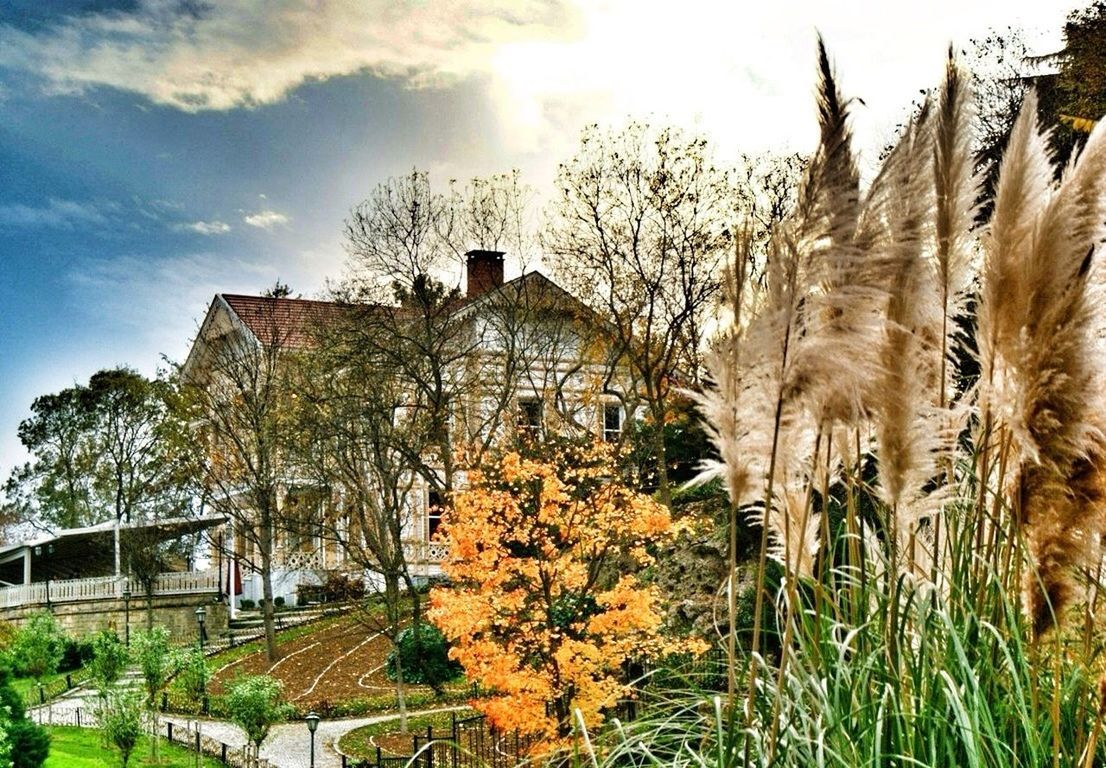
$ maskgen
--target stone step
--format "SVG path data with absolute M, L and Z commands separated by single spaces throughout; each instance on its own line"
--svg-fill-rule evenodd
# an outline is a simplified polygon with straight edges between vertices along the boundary
M 264 623 L 258 612 L 256 616 L 239 617 L 232 621 L 227 632 L 222 634 L 218 637 L 212 637 L 205 646 L 205 652 L 209 655 L 222 650 L 231 645 L 238 645 L 261 638 L 264 634 Z M 327 611 L 320 610 L 305 610 L 307 611 L 281 612 L 276 615 L 277 632 L 325 616 Z

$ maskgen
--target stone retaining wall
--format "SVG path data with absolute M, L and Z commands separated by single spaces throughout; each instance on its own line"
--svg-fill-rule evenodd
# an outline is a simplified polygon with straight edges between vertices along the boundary
M 195 610 L 202 605 L 206 610 L 205 622 L 208 638 L 212 640 L 229 629 L 227 606 L 218 600 L 218 594 L 202 594 L 153 596 L 152 603 L 152 624 L 169 627 L 173 641 L 183 642 L 196 639 L 198 631 Z M 52 604 L 49 608 L 66 632 L 73 636 L 79 637 L 105 629 L 114 629 L 121 638 L 125 635 L 127 616 L 126 607 L 123 600 L 106 599 L 102 600 L 89 600 Z M 131 632 L 147 627 L 146 597 L 140 594 L 133 597 L 130 602 L 129 619 Z M 0 618 L 19 625 L 30 615 L 48 608 L 44 605 L 6 609 L 0 612 Z

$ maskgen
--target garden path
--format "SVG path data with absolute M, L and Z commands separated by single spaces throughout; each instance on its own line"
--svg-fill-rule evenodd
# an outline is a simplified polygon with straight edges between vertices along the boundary
M 276 768 L 310 768 L 310 736 L 305 722 L 297 721 L 275 725 L 261 748 L 261 757 L 267 759 Z M 315 737 L 316 753 L 315 768 L 341 768 L 341 756 L 335 748 L 339 738 L 350 730 L 366 725 L 398 719 L 398 714 L 390 713 L 381 715 L 320 721 Z M 91 689 L 79 687 L 43 706 L 29 710 L 35 720 L 42 723 L 74 724 L 74 713 L 78 710 L 90 712 L 94 708 L 96 695 Z M 246 741 L 244 733 L 234 724 L 224 721 L 192 718 L 178 715 L 162 715 L 161 721 L 192 728 L 199 722 L 202 726 L 202 733 L 234 747 L 241 747 Z M 446 707 L 408 713 L 413 716 L 457 708 Z

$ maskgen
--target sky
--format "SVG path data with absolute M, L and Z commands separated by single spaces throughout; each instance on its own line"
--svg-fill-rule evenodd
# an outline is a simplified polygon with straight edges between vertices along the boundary
M 342 226 L 351 209 L 381 181 L 417 168 L 428 170 L 434 185 L 518 169 L 538 205 L 553 181 L 558 161 L 571 157 L 583 126 L 593 123 L 617 128 L 633 118 L 680 126 L 708 136 L 719 162 L 732 162 L 742 153 L 810 151 L 814 145 L 815 38 L 824 35 L 846 96 L 855 96 L 854 126 L 860 151 L 874 158 L 921 90 L 939 83 L 947 48 L 1007 27 L 1023 28 L 1035 52 L 1054 51 L 1065 15 L 1084 4 L 1055 0 L 777 0 L 773 2 L 682 0 L 17 0 L 0 0 L 0 482 L 24 455 L 15 433 L 35 396 L 69 387 L 103 368 L 126 364 L 151 376 L 164 359 L 182 361 L 209 302 L 216 292 L 258 293 L 279 279 L 309 298 L 344 273 Z

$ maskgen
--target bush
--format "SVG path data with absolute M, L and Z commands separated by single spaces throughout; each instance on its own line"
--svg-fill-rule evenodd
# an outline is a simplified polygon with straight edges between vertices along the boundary
M 0 708 L 7 710 L 6 724 L 7 738 L 11 748 L 11 768 L 40 768 L 48 757 L 50 738 L 46 731 L 26 716 L 23 698 L 12 685 L 12 672 L 6 661 L 1 661 L 0 666 Z
M 365 588 L 362 580 L 348 577 L 341 573 L 331 572 L 322 586 L 323 599 L 327 602 L 348 602 L 362 600 L 365 594 Z
M 286 599 L 282 596 L 278 596 L 274 598 L 274 609 L 279 610 L 285 608 L 286 604 Z
M 451 584 L 449 577 L 443 574 L 435 574 L 427 577 L 416 585 L 416 592 L 421 595 L 426 595 L 433 589 L 439 587 L 447 587 Z
M 417 625 L 417 633 L 414 628 L 403 629 L 397 637 L 396 646 L 387 656 L 387 673 L 391 679 L 395 680 L 397 656 L 402 660 L 404 682 L 429 685 L 437 693 L 441 693 L 444 684 L 458 677 L 462 671 L 460 664 L 448 657 L 449 646 L 443 635 L 434 625 L 424 621 Z
M 256 604 L 253 600 L 245 598 L 239 600 L 239 608 L 242 610 L 249 611 L 254 609 Z
M 282 687 L 279 681 L 266 676 L 249 676 L 236 678 L 227 684 L 226 693 L 223 698 L 223 705 L 231 721 L 237 725 L 246 735 L 251 744 L 257 747 L 263 742 L 273 724 L 291 714 L 292 707 L 282 701 Z
M 207 667 L 205 660 L 197 646 L 181 652 L 180 661 L 180 668 L 174 681 L 174 686 L 184 693 L 185 709 L 192 712 L 204 711 L 208 685 L 210 681 L 210 673 Z
M 38 681 L 57 672 L 65 649 L 65 638 L 54 616 L 46 610 L 32 615 L 24 625 L 17 631 L 11 649 L 12 657 L 15 661 L 17 671 L 22 675 L 31 677 Z
M 62 657 L 57 671 L 66 672 L 78 669 L 86 665 L 93 657 L 93 648 L 92 641 L 88 639 L 78 639 L 65 637 Z
M 0 622 L 0 650 L 5 651 L 9 650 L 14 640 L 17 630 L 16 624 L 9 622 Z
M 122 767 L 126 767 L 143 730 L 141 698 L 135 691 L 113 691 L 101 712 L 102 730 L 107 741 L 119 750 Z
M 95 635 L 90 644 L 93 650 L 93 655 L 89 665 L 92 677 L 99 690 L 105 694 L 110 687 L 120 678 L 126 666 L 128 659 L 128 650 L 113 631 L 105 630 Z

